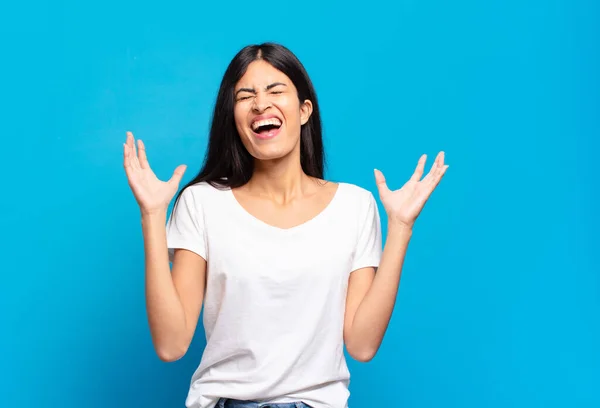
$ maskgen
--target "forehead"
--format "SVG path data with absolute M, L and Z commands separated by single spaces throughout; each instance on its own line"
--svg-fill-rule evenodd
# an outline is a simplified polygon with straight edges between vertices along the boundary
M 248 67 L 244 75 L 240 79 L 236 85 L 236 88 L 263 88 L 275 82 L 281 82 L 288 85 L 292 84 L 289 78 L 282 72 L 278 70 L 264 60 L 258 60 L 252 62 Z

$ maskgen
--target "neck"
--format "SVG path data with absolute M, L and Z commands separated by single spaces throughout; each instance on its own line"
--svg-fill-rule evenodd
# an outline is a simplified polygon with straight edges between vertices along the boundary
M 267 197 L 280 204 L 284 204 L 300 197 L 314 184 L 311 178 L 303 172 L 298 155 L 290 155 L 290 156 L 275 160 L 265 161 L 256 161 L 253 175 L 250 180 L 246 185 L 246 190 L 252 194 Z

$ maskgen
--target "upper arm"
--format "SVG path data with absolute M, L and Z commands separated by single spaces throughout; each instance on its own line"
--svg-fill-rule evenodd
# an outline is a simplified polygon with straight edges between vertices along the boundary
M 198 322 L 204 298 L 206 283 L 206 260 L 196 253 L 185 249 L 174 249 L 173 264 L 171 272 L 174 285 L 179 297 L 185 315 L 186 329 L 186 334 L 190 342 L 192 338 Z
M 356 240 L 350 274 L 348 284 L 344 322 L 344 340 L 347 348 L 351 349 L 350 334 L 353 321 L 359 307 L 373 283 L 382 253 L 382 244 L 381 227 L 378 208 L 375 199 L 370 192 L 362 200 L 362 205 L 357 215 L 357 229 Z
M 185 314 L 186 334 L 190 341 L 195 331 L 203 303 L 206 285 L 207 253 L 203 208 L 199 190 L 192 188 L 185 188 L 179 199 L 175 204 L 170 218 L 167 225 L 167 243 L 169 254 L 169 259 L 172 263 L 171 274 L 173 282 Z
M 375 267 L 366 267 L 357 270 L 351 273 L 349 278 L 345 310 L 343 333 L 346 346 L 348 347 L 349 333 L 355 316 L 359 306 L 370 288 L 375 276 Z

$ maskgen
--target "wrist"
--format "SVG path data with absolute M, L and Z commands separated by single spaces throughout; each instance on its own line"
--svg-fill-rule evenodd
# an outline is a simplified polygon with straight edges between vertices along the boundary
M 412 234 L 413 224 L 409 224 L 404 222 L 390 219 L 388 219 L 388 235 L 397 235 L 406 236 L 410 237 Z
M 165 209 L 161 209 L 159 210 L 150 210 L 152 211 L 141 210 L 141 214 L 142 222 L 144 223 L 165 222 L 167 215 L 167 210 Z

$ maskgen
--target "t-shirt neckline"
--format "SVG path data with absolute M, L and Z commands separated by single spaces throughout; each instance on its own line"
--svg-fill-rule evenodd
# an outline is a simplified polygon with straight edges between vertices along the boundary
M 332 198 L 329 202 L 326 207 L 313 217 L 302 223 L 288 228 L 282 228 L 268 223 L 258 218 L 246 210 L 239 202 L 235 196 L 231 188 L 228 188 L 226 192 L 233 207 L 239 214 L 251 222 L 268 230 L 274 231 L 279 233 L 288 234 L 302 230 L 318 222 L 322 218 L 326 216 L 331 211 L 332 211 L 341 194 L 341 190 L 344 183 L 339 183 Z

